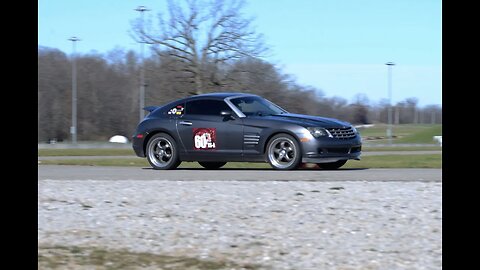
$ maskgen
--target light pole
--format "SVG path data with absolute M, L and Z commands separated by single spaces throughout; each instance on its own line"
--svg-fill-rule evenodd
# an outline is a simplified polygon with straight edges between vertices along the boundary
M 140 123 L 143 120 L 144 116 L 144 111 L 143 109 L 145 105 L 145 88 L 144 67 L 144 45 L 143 36 L 140 42 L 141 57 L 140 78 L 140 83 L 139 104 L 139 119 Z M 143 34 L 144 16 L 144 12 L 150 10 L 143 6 L 138 6 L 135 10 L 140 12 L 141 14 L 141 18 L 142 36 Z
M 76 57 L 76 42 L 81 40 L 79 38 L 74 36 L 74 37 L 69 38 L 68 40 L 72 41 L 72 125 L 70 129 L 70 133 L 72 134 L 72 142 L 73 144 L 77 144 L 77 90 Z
M 389 144 L 392 144 L 392 134 L 393 136 L 392 127 L 392 79 L 392 67 L 396 64 L 392 62 L 386 62 L 388 63 L 384 64 L 388 66 L 388 97 L 389 101 L 388 112 L 388 121 L 387 134 L 386 134 L 388 138 Z

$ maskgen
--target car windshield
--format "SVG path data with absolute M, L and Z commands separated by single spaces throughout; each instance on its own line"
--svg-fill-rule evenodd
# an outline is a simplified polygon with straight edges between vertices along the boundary
M 249 96 L 247 97 L 242 97 L 234 98 L 230 100 L 238 109 L 248 117 L 249 116 L 255 115 L 259 116 L 272 115 L 287 113 L 288 112 L 277 105 L 263 98 L 258 97 L 254 96 Z

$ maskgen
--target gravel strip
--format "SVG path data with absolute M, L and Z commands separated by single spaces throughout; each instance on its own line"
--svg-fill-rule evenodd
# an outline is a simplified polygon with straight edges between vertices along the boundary
M 233 261 L 242 264 L 260 264 L 265 269 L 442 269 L 442 182 L 369 182 L 365 181 L 323 182 L 283 181 L 160 181 L 126 180 L 122 181 L 100 180 L 38 180 L 38 245 L 102 247 L 173 256 L 184 256 L 207 260 Z

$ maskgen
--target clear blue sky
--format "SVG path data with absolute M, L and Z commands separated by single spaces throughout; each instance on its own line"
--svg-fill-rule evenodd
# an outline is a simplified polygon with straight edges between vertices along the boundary
M 391 61 L 397 63 L 393 68 L 393 103 L 412 97 L 417 97 L 420 106 L 442 103 L 442 1 L 435 0 L 249 0 L 244 11 L 245 16 L 253 16 L 257 32 L 264 34 L 266 42 L 271 49 L 271 55 L 266 60 L 275 64 L 284 72 L 293 75 L 301 85 L 309 85 L 321 90 L 327 97 L 340 96 L 351 102 L 358 93 L 366 94 L 373 103 L 387 98 L 387 67 L 385 63 Z M 166 0 L 86 0 L 76 1 L 54 0 L 38 0 L 38 45 L 60 49 L 67 53 L 71 53 L 72 45 L 68 38 L 75 35 L 82 39 L 77 45 L 77 51 L 84 54 L 93 51 L 105 53 L 117 47 L 139 51 L 139 46 L 130 36 L 131 22 L 140 15 L 134 8 L 142 4 L 152 10 L 145 14 L 155 20 L 157 13 L 165 10 Z

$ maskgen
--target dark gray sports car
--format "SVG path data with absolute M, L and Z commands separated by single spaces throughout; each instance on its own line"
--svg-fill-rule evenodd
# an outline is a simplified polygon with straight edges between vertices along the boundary
M 138 126 L 133 138 L 133 148 L 137 156 L 146 157 L 154 169 L 174 169 L 183 161 L 196 161 L 206 169 L 217 169 L 229 162 L 269 162 L 274 169 L 283 170 L 295 169 L 302 163 L 317 163 L 321 169 L 336 169 L 342 166 L 350 159 L 359 160 L 361 152 L 361 138 L 356 129 L 349 123 L 329 118 L 289 113 L 277 105 L 257 95 L 238 93 L 212 93 L 183 98 L 160 107 L 152 106 L 144 108 L 150 112 Z

